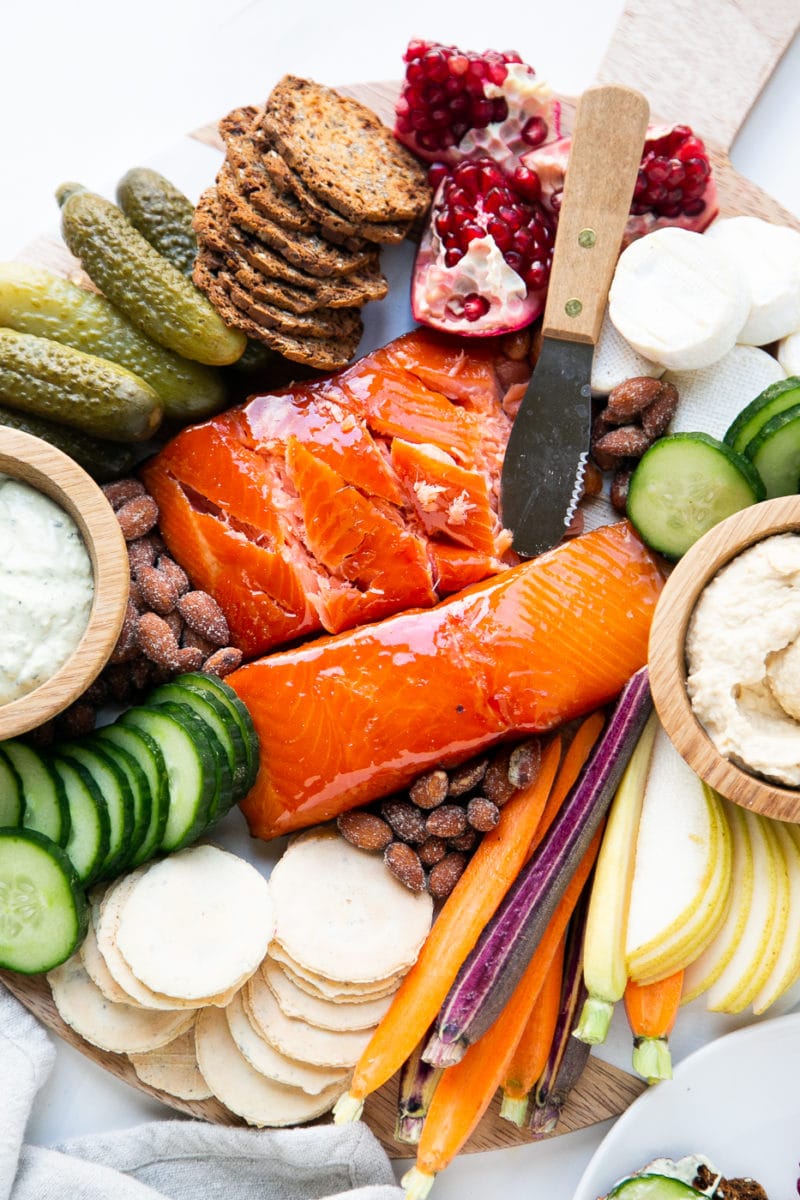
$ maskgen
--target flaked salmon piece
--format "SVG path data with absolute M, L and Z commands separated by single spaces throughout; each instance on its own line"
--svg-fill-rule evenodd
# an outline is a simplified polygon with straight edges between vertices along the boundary
M 495 535 L 500 533 L 499 521 L 492 511 L 485 477 L 476 471 L 460 467 L 449 454 L 435 446 L 414 445 L 396 437 L 392 442 L 391 461 L 426 533 L 433 537 L 446 536 L 457 545 L 491 554 L 497 553 Z
M 416 329 L 375 352 L 374 357 L 379 366 L 384 364 L 407 371 L 432 389 L 478 412 L 495 410 L 501 405 L 504 392 L 497 370 L 497 362 L 501 355 L 496 339 L 472 339 L 467 350 L 464 340 L 430 330 Z
M 242 410 L 243 424 L 248 445 L 260 452 L 283 453 L 290 436 L 305 445 L 317 458 L 335 470 L 348 482 L 370 496 L 378 496 L 396 505 L 404 504 L 404 496 L 365 421 L 329 399 L 295 388 L 275 395 L 257 396 L 247 403 Z
M 431 540 L 428 548 L 433 574 L 434 586 L 441 595 L 448 595 L 461 590 L 490 576 L 508 568 L 509 564 L 501 559 L 479 551 L 475 551 L 441 541 Z
M 267 838 L 330 819 L 345 810 L 407 786 L 415 776 L 433 766 L 450 765 L 511 736 L 545 731 L 608 703 L 646 660 L 650 624 L 663 581 L 658 565 L 626 521 L 593 531 L 471 588 L 434 608 L 403 614 L 248 663 L 227 678 L 251 712 L 260 740 L 262 765 L 255 786 L 242 805 L 253 834 Z

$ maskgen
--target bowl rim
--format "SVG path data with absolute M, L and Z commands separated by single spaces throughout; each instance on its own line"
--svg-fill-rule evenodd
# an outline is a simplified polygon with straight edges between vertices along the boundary
M 800 822 L 800 788 L 780 785 L 755 776 L 721 755 L 693 711 L 686 687 L 685 640 L 689 622 L 701 592 L 721 568 L 746 549 L 770 536 L 791 532 L 800 534 L 800 494 L 760 502 L 725 519 L 700 538 L 677 563 L 665 584 L 656 607 L 649 638 L 648 664 L 654 705 L 665 731 L 685 761 L 702 780 L 731 801 L 751 810 L 783 821 Z
M 0 706 L 0 741 L 21 735 L 52 718 L 71 704 L 94 680 L 107 662 L 119 637 L 127 605 L 130 578 L 127 548 L 118 520 L 100 487 L 73 459 L 50 443 L 23 431 L 0 425 L 0 473 L 11 476 L 36 488 L 59 504 L 75 521 L 90 557 L 94 584 L 94 594 L 87 624 L 79 642 L 62 666 L 31 692 Z

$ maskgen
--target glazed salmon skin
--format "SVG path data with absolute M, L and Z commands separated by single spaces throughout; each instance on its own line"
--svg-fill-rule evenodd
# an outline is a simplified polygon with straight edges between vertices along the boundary
M 337 373 L 250 398 L 245 404 L 180 432 L 142 470 L 144 481 L 160 507 L 160 529 L 170 551 L 198 586 L 213 595 L 226 614 L 233 641 L 248 658 L 314 633 L 335 633 L 416 607 L 433 606 L 448 595 L 517 563 L 499 516 L 499 479 L 510 423 L 503 406 L 510 388 L 531 368 L 503 357 L 498 345 L 466 348 L 460 340 L 421 330 L 406 334 Z
M 471 588 L 436 607 L 409 612 L 254 661 L 226 677 L 251 712 L 261 743 L 261 768 L 255 785 L 242 806 L 253 835 L 266 839 L 325 820 L 407 785 L 416 775 L 436 765 L 450 765 L 509 737 L 548 730 L 608 702 L 646 661 L 649 628 L 663 580 L 657 564 L 626 521 L 590 532 Z

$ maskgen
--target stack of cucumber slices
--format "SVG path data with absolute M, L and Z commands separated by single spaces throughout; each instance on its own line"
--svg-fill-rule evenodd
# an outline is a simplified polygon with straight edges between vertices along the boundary
M 248 710 L 229 686 L 214 676 L 191 672 L 153 690 L 143 705 L 129 709 L 113 723 L 79 740 L 60 743 L 44 754 L 20 739 L 0 743 L 0 966 L 26 973 L 45 972 L 66 959 L 83 939 L 87 921 L 84 889 L 98 881 L 110 879 L 154 857 L 173 852 L 197 840 L 250 791 L 258 769 L 258 740 Z
M 721 442 L 703 433 L 681 433 L 661 438 L 644 454 L 631 480 L 627 505 L 629 518 L 647 544 L 667 557 L 676 560 L 708 530 L 728 516 L 762 500 L 800 492 L 800 377 L 794 376 L 770 385 L 738 415 Z

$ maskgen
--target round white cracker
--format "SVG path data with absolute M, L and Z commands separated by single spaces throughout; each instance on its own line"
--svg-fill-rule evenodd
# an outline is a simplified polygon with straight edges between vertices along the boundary
M 267 958 L 259 969 L 285 1016 L 304 1021 L 319 1028 L 332 1031 L 343 1032 L 362 1030 L 375 1025 L 381 1020 L 391 1003 L 393 992 L 388 996 L 359 1003 L 336 1002 L 310 995 L 295 984 L 281 965 Z
M 137 978 L 119 950 L 116 940 L 121 911 L 136 883 L 151 865 L 147 865 L 119 880 L 108 889 L 97 910 L 96 934 L 98 949 L 114 981 L 141 1007 L 159 1011 L 191 1010 L 203 1006 L 226 1007 L 238 989 L 238 985 L 220 994 L 196 1000 L 170 996 L 152 991 Z
M 115 1003 L 124 1003 L 136 1007 L 142 1007 L 136 999 L 123 989 L 112 975 L 98 947 L 95 928 L 96 913 L 93 905 L 92 918 L 89 923 L 86 936 L 79 952 L 85 969 L 90 978 L 108 1000 Z
M 255 1069 L 268 1078 L 287 1086 L 296 1087 L 312 1095 L 316 1095 L 335 1084 L 345 1081 L 349 1073 L 347 1069 L 317 1067 L 288 1057 L 277 1050 L 265 1040 L 252 1024 L 246 1012 L 241 993 L 224 1009 L 231 1034 L 240 1052 Z
M 380 999 L 393 994 L 407 972 L 404 970 L 386 980 L 368 984 L 331 981 L 320 975 L 309 971 L 296 962 L 283 948 L 279 943 L 273 941 L 269 946 L 268 957 L 279 963 L 296 985 L 311 995 L 337 1003 L 359 1003 Z
M 189 1029 L 161 1048 L 140 1054 L 130 1054 L 129 1058 L 139 1079 L 143 1082 L 173 1096 L 187 1100 L 201 1100 L 210 1098 L 213 1094 L 201 1073 L 197 1064 L 195 1046 L 194 1023 Z
M 63 1020 L 87 1041 L 102 1049 L 117 1053 L 135 1053 L 158 1049 L 192 1026 L 195 1012 L 156 1012 L 110 1002 L 88 976 L 79 955 L 75 954 L 66 962 L 47 974 L 56 1007 Z
M 269 1044 L 288 1057 L 317 1066 L 349 1068 L 355 1065 L 370 1039 L 374 1027 L 359 1031 L 337 1032 L 316 1028 L 303 1021 L 287 1017 L 281 1010 L 262 974 L 258 972 L 246 984 L 242 994 L 245 1010 L 253 1026 Z
M 333 828 L 300 836 L 292 842 L 272 872 L 271 885 L 276 917 L 275 938 L 293 959 L 303 967 L 330 980 L 355 983 L 382 980 L 413 964 L 429 931 L 432 917 L 432 901 L 428 892 L 412 893 L 390 874 L 381 857 L 356 849 Z
M 265 954 L 274 926 L 273 909 L 268 882 L 251 864 L 233 854 L 210 845 L 198 845 L 182 851 L 154 865 L 135 884 L 120 911 L 117 946 L 134 973 L 152 991 L 193 1001 L 216 995 L 242 983 L 258 967 Z
M 254 1069 L 240 1053 L 230 1032 L 225 1013 L 215 1007 L 200 1010 L 195 1029 L 197 1061 L 211 1092 L 228 1108 L 254 1126 L 289 1126 L 309 1121 L 327 1111 L 346 1088 L 346 1083 L 335 1084 L 314 1097 L 298 1088 L 277 1083 Z

